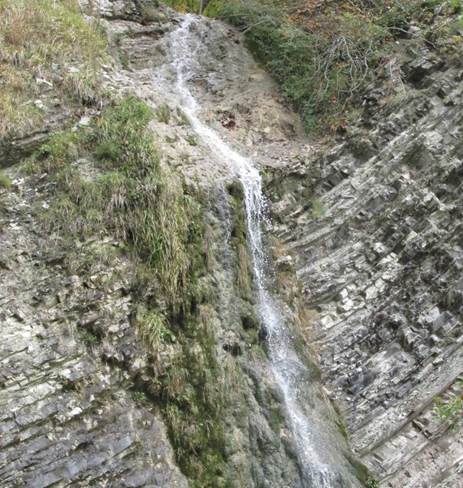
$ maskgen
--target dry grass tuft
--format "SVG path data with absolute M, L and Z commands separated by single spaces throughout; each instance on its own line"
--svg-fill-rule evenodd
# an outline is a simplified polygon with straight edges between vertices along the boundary
M 105 59 L 106 45 L 105 37 L 98 24 L 87 22 L 82 16 L 77 0 L 0 0 L 0 138 L 6 137 L 14 133 L 31 127 L 41 119 L 46 110 L 46 105 L 36 104 L 35 100 L 48 92 L 62 100 L 68 98 L 87 103 L 97 94 L 101 62 Z

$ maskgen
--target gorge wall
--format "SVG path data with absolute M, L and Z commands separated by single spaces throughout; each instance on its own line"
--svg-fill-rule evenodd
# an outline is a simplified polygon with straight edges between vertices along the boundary
M 156 285 L 138 280 L 139 266 L 123 239 L 105 231 L 82 239 L 44 222 L 43 213 L 56 206 L 60 185 L 49 169 L 31 170 L 30 154 L 60 129 L 86 130 L 108 102 L 80 107 L 52 104 L 40 126 L 0 142 L 0 163 L 13 186 L 0 190 L 0 316 L 2 320 L 0 363 L 0 485 L 11 486 L 308 487 L 280 388 L 268 363 L 268 330 L 259 321 L 242 190 L 226 161 L 218 159 L 185 116 L 172 64 L 178 54 L 172 50 L 172 37 L 184 17 L 149 0 L 84 0 L 79 3 L 89 20 L 97 19 L 108 35 L 110 58 L 104 66 L 102 81 L 110 99 L 132 93 L 154 110 L 149 128 L 155 139 L 161 165 L 198 192 L 204 227 L 199 254 L 204 262 L 194 285 L 199 289 L 183 316 L 170 315 Z M 403 39 L 403 97 L 396 106 L 386 105 L 382 79 L 366 93 L 362 115 L 345 133 L 322 143 L 308 140 L 297 117 L 287 108 L 274 83 L 246 50 L 242 34 L 219 22 L 201 18 L 191 26 L 191 37 L 203 46 L 193 52 L 195 67 L 186 80 L 200 105 L 198 117 L 235 150 L 256 162 L 264 176 L 264 193 L 268 196 L 265 240 L 275 264 L 272 291 L 279 296 L 288 328 L 309 374 L 300 384 L 308 418 L 328 432 L 329 445 L 319 447 L 334 459 L 340 475 L 331 481 L 333 487 L 369 486 L 449 488 L 463 486 L 461 426 L 452 427 L 433 413 L 437 395 L 449 401 L 461 394 L 463 373 L 460 266 L 461 240 L 462 79 L 459 66 L 447 64 L 423 47 L 418 58 Z M 140 314 L 154 302 L 170 322 L 153 349 L 140 327 Z M 71 164 L 83 178 L 94 179 L 104 170 L 87 150 L 72 154 Z M 39 96 L 48 105 L 53 89 Z

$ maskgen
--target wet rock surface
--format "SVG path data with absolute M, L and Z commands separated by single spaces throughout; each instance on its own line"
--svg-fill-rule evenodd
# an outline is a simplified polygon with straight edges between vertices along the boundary
M 463 342 L 461 290 L 461 235 L 462 215 L 461 194 L 463 125 L 461 98 L 463 87 L 460 68 L 446 65 L 431 53 L 425 51 L 421 60 L 410 60 L 402 67 L 405 74 L 404 101 L 392 111 L 384 105 L 382 89 L 371 91 L 363 117 L 336 146 L 307 155 L 307 161 L 294 162 L 286 168 L 272 172 L 269 182 L 275 233 L 292 256 L 293 268 L 302 287 L 305 305 L 313 319 L 306 326 L 306 335 L 318 354 L 324 381 L 346 417 L 353 447 L 385 487 L 426 487 L 463 486 L 461 426 L 451 429 L 432 412 L 435 397 L 442 396 L 448 400 L 460 394 L 463 365 Z
M 5 486 L 48 486 L 52 484 L 80 486 L 143 486 L 182 487 L 190 484 L 175 465 L 174 454 L 155 399 L 150 398 L 149 384 L 156 378 L 156 361 L 169 359 L 169 351 L 160 359 L 151 357 L 136 332 L 133 319 L 137 303 L 130 290 L 134 266 L 113 239 L 68 243 L 59 235 L 48 235 L 40 220 L 56 196 L 45 175 L 24 178 L 22 163 L 5 170 L 14 183 L 12 191 L 0 190 L 1 248 L 0 255 L 1 295 L 4 342 L 0 360 L 0 403 L 2 407 L 0 453 L 0 485 Z M 227 471 L 230 486 L 295 488 L 301 485 L 294 447 L 277 390 L 261 344 L 252 297 L 237 286 L 237 249 L 241 249 L 242 259 L 247 260 L 244 243 L 231 242 L 240 202 L 226 188 L 233 177 L 198 140 L 179 109 L 172 84 L 173 74 L 162 85 L 159 81 L 169 74 L 168 33 L 177 27 L 180 17 L 171 10 L 152 9 L 148 20 L 141 4 L 153 6 L 153 2 L 105 1 L 81 2 L 86 14 L 100 17 L 107 30 L 115 63 L 105 67 L 105 87 L 114 94 L 135 93 L 153 107 L 156 115 L 152 125 L 163 163 L 207 188 L 209 199 L 208 227 L 214 259 L 212 273 L 217 291 L 217 302 L 208 322 L 216 335 L 218 360 L 223 367 L 230 394 L 225 416 Z M 236 34 L 221 23 L 207 23 L 215 49 L 226 51 L 232 43 L 235 59 L 242 48 L 235 43 Z M 273 91 L 274 87 L 246 53 L 244 66 L 260 73 L 254 91 L 263 79 Z M 88 178 L 95 172 L 90 160 L 76 163 Z M 96 111 L 79 114 L 86 125 Z M 44 136 L 31 149 L 35 148 L 58 126 L 44 130 Z M 18 139 L 18 145 L 26 148 L 27 139 Z M 29 149 L 7 164 L 17 163 Z M 229 65 L 238 81 L 236 66 Z

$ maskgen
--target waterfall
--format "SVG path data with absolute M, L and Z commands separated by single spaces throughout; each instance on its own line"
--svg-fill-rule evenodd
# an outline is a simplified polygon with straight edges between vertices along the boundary
M 269 358 L 274 376 L 283 394 L 287 415 L 297 449 L 303 487 L 332 488 L 336 486 L 348 486 L 342 480 L 339 473 L 339 463 L 333 459 L 326 445 L 330 440 L 326 438 L 304 403 L 305 390 L 311 388 L 307 379 L 310 375 L 306 367 L 295 352 L 290 332 L 286 326 L 282 311 L 277 300 L 270 291 L 267 269 L 268 265 L 262 237 L 262 226 L 264 218 L 265 201 L 262 189 L 262 180 L 259 171 L 252 161 L 239 153 L 223 140 L 219 134 L 200 119 L 200 106 L 190 87 L 191 80 L 198 71 L 198 52 L 205 47 L 200 35 L 201 18 L 187 14 L 180 26 L 169 37 L 172 59 L 172 66 L 175 76 L 175 91 L 180 100 L 181 107 L 191 124 L 192 128 L 203 143 L 217 159 L 228 165 L 242 184 L 244 194 L 248 242 L 251 255 L 260 319 L 268 334 L 268 344 Z

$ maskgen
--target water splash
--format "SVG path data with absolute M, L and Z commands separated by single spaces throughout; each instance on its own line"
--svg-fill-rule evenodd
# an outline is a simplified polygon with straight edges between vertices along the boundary
M 187 15 L 178 29 L 170 35 L 170 48 L 173 59 L 171 65 L 175 73 L 175 90 L 180 99 L 180 105 L 191 124 L 193 130 L 218 160 L 225 162 L 236 175 L 242 184 L 244 195 L 249 249 L 251 253 L 254 277 L 256 286 L 260 319 L 268 334 L 269 355 L 274 375 L 283 393 L 286 408 L 292 432 L 296 442 L 303 486 L 309 488 L 330 488 L 346 486 L 335 466 L 336 462 L 331 457 L 325 445 L 328 441 L 317 426 L 317 422 L 304 409 L 304 400 L 307 396 L 305 390 L 311 388 L 306 379 L 311 375 L 296 353 L 281 310 L 276 299 L 269 290 L 267 272 L 268 268 L 262 233 L 262 225 L 265 213 L 265 201 L 262 189 L 262 181 L 260 173 L 251 160 L 241 155 L 222 139 L 219 134 L 200 119 L 199 113 L 201 108 L 190 87 L 193 78 L 200 68 L 198 62 L 200 50 L 206 48 L 201 38 L 200 25 L 201 19 L 192 15 Z

